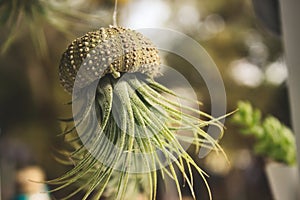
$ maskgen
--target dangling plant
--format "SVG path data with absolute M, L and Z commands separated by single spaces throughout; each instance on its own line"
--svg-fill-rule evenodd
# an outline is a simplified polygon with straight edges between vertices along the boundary
M 91 21 L 97 19 L 97 25 L 101 19 L 91 14 L 87 14 L 80 11 L 80 9 L 70 5 L 72 1 L 64 0 L 56 1 L 58 0 L 0 0 L 0 25 L 3 31 L 0 31 L 1 37 L 4 39 L 0 43 L 0 53 L 5 53 L 15 40 L 19 37 L 24 36 L 27 31 L 29 32 L 37 54 L 44 57 L 47 56 L 47 48 L 45 25 L 46 24 L 50 25 L 59 31 L 69 36 L 73 36 L 70 30 L 74 30 L 74 26 L 88 27 L 86 24 L 91 24 Z M 83 1 L 77 7 L 83 6 L 83 4 L 87 2 Z M 90 23 L 82 23 L 88 21 Z
M 194 193 L 192 168 L 195 168 L 202 178 L 211 199 L 211 194 L 206 178 L 207 174 L 202 170 L 185 150 L 181 142 L 189 142 L 195 145 L 197 149 L 204 148 L 224 152 L 216 140 L 202 129 L 208 126 L 216 126 L 223 135 L 223 126 L 218 120 L 205 113 L 193 108 L 182 105 L 176 101 L 171 100 L 166 96 L 171 96 L 181 99 L 175 93 L 154 80 L 159 73 L 160 62 L 157 49 L 152 42 L 136 31 L 116 26 L 112 26 L 94 31 L 74 40 L 63 54 L 59 68 L 61 84 L 68 92 L 74 94 L 72 103 L 74 114 L 72 120 L 75 126 L 63 134 L 69 138 L 74 135 L 70 141 L 74 148 L 73 152 L 67 153 L 70 163 L 74 165 L 72 169 L 60 177 L 50 181 L 47 183 L 60 185 L 54 191 L 73 185 L 77 186 L 76 190 L 72 192 L 63 199 L 69 199 L 79 191 L 86 191 L 83 199 L 98 199 L 104 195 L 113 199 L 132 199 L 133 194 L 144 193 L 151 200 L 156 198 L 158 174 L 164 179 L 168 176 L 174 180 L 180 199 L 182 198 L 181 188 L 176 171 L 179 171 L 190 189 L 192 196 L 196 198 Z M 191 134 L 179 134 L 180 130 Z M 200 117 L 194 117 L 194 113 Z

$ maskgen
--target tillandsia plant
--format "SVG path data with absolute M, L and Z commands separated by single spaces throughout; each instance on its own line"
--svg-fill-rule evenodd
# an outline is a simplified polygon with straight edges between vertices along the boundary
M 239 101 L 238 104 L 238 111 L 233 116 L 232 121 L 236 124 L 241 125 L 241 133 L 255 137 L 255 142 L 254 149 L 257 154 L 264 156 L 271 159 L 275 161 L 284 163 L 288 165 L 296 165 L 296 145 L 295 138 L 293 132 L 289 128 L 284 125 L 276 118 L 272 116 L 269 116 L 262 120 L 262 115 L 260 110 L 252 107 L 251 103 L 244 101 Z
M 38 54 L 42 56 L 47 56 L 47 45 L 44 27 L 45 23 L 50 25 L 59 31 L 69 36 L 73 34 L 69 31 L 75 29 L 73 28 L 80 25 L 86 27 L 87 27 L 84 21 L 89 21 L 89 25 L 93 19 L 97 19 L 97 24 L 102 19 L 91 14 L 87 14 L 81 11 L 77 8 L 73 6 L 71 8 L 71 1 L 67 0 L 59 0 L 61 1 L 53 0 L 0 0 L 0 25 L 3 31 L 0 32 L 4 39 L 3 41 L 0 40 L 1 53 L 5 53 L 7 50 L 16 39 L 24 34 L 24 30 L 29 30 L 32 40 Z M 76 1 L 79 7 L 87 3 L 83 1 L 79 4 L 80 1 Z
M 87 33 L 72 42 L 62 56 L 59 68 L 59 74 L 62 86 L 72 95 L 73 118 L 69 120 L 73 127 L 63 133 L 74 148 L 73 152 L 66 153 L 69 163 L 75 166 L 72 169 L 60 177 L 46 183 L 60 185 L 52 191 L 56 191 L 74 185 L 78 188 L 62 199 L 69 199 L 78 192 L 85 191 L 84 199 L 98 199 L 103 195 L 112 199 L 134 199 L 138 193 L 142 193 L 150 199 L 156 199 L 158 176 L 164 178 L 168 177 L 174 180 L 180 199 L 182 199 L 181 187 L 178 172 L 179 171 L 190 189 L 193 198 L 195 198 L 192 168 L 195 168 L 203 179 L 203 183 L 207 186 L 210 198 L 212 197 L 206 178 L 207 174 L 202 170 L 187 152 L 181 142 L 189 142 L 195 145 L 196 149 L 205 148 L 224 153 L 218 142 L 219 138 L 214 140 L 203 128 L 209 126 L 214 126 L 218 128 L 221 136 L 223 132 L 223 125 L 215 118 L 197 109 L 185 106 L 174 100 L 170 100 L 167 96 L 171 96 L 181 99 L 175 93 L 154 80 L 159 73 L 160 61 L 157 49 L 151 41 L 136 31 L 116 26 L 112 26 Z M 180 134 L 180 130 L 191 133 L 189 134 Z M 188 112 L 195 114 L 199 117 L 188 114 Z

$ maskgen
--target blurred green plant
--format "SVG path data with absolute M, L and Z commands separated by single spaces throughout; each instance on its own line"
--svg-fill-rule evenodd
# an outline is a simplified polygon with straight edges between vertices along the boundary
M 92 24 L 92 22 L 96 20 L 97 24 L 103 20 L 100 16 L 96 16 L 92 14 L 88 14 L 79 10 L 86 1 L 77 1 L 75 4 L 68 0 L 63 0 L 59 1 L 55 0 L 0 0 L 0 23 L 1 29 L 0 34 L 1 38 L 0 43 L 1 51 L 0 49 L 1 54 L 4 54 L 16 39 L 21 36 L 25 35 L 26 32 L 29 31 L 34 46 L 38 55 L 44 57 L 48 54 L 46 36 L 45 24 L 49 24 L 57 30 L 69 36 L 74 36 L 74 27 L 80 27 L 79 30 L 82 29 L 82 25 L 86 27 Z
M 265 156 L 275 161 L 284 163 L 288 165 L 292 165 L 296 164 L 296 145 L 294 136 L 291 130 L 280 122 L 278 119 L 272 116 L 269 116 L 262 120 L 262 115 L 260 110 L 252 107 L 250 103 L 246 101 L 238 101 L 238 112 L 235 113 L 232 118 L 232 122 L 242 127 L 240 132 L 245 135 L 254 137 L 256 141 L 254 145 L 254 150 L 257 155 Z

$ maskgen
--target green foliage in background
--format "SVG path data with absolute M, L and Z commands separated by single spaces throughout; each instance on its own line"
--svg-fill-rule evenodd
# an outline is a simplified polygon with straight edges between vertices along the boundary
M 62 33 L 66 36 L 72 38 L 76 30 L 84 30 L 88 28 L 97 27 L 99 23 L 104 23 L 103 17 L 101 13 L 96 14 L 81 11 L 80 7 L 84 7 L 83 4 L 87 4 L 89 2 L 79 1 L 75 4 L 67 0 L 62 0 L 58 1 L 54 0 L 0 0 L 0 53 L 3 54 L 7 51 L 18 38 L 23 38 L 28 31 L 32 42 L 36 50 L 37 55 L 43 58 L 48 56 L 47 32 L 49 32 L 49 27 L 58 32 Z
M 256 141 L 254 146 L 254 150 L 256 154 L 260 155 L 265 156 L 274 160 L 280 162 L 290 165 L 294 165 L 296 162 L 296 147 L 294 135 L 290 129 L 284 125 L 276 118 L 272 116 L 269 116 L 262 120 L 262 115 L 260 110 L 252 107 L 252 106 L 249 102 L 239 101 L 238 104 L 238 112 L 233 115 L 232 121 L 242 127 L 240 132 L 245 135 L 252 136 L 254 137 Z

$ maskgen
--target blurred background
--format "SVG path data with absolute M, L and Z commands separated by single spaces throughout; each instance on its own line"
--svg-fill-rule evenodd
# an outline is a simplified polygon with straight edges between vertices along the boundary
M 65 145 L 58 135 L 65 127 L 57 119 L 71 117 L 71 107 L 65 104 L 72 99 L 59 84 L 58 67 L 61 55 L 72 40 L 89 31 L 112 24 L 114 0 L 66 0 L 62 1 L 50 0 L 1 0 L 0 5 L 0 44 L 1 48 L 0 65 L 0 175 L 2 200 L 8 200 L 20 192 L 14 177 L 18 170 L 31 166 L 39 166 L 45 174 L 46 179 L 56 178 L 68 169 L 56 161 L 54 157 L 57 149 L 63 149 Z M 151 0 L 119 0 L 118 15 L 118 25 L 131 28 L 156 27 L 170 28 L 186 34 L 198 42 L 204 47 L 216 64 L 221 74 L 226 88 L 228 113 L 235 109 L 239 100 L 248 100 L 265 113 L 273 115 L 286 125 L 290 127 L 289 107 L 286 88 L 287 70 L 284 58 L 277 10 L 279 5 L 274 0 L 268 5 L 258 5 L 257 1 L 224 0 Z M 254 199 L 265 200 L 272 198 L 264 170 L 266 160 L 255 155 L 250 151 L 254 141 L 239 134 L 239 129 L 231 123 L 229 116 L 226 122 L 226 133 L 221 141 L 230 162 L 229 164 L 223 156 L 212 153 L 204 159 L 197 159 L 198 164 L 211 176 L 208 180 L 215 200 L 250 200 Z M 210 112 L 210 101 L 207 89 L 203 80 L 193 76 L 184 60 L 167 54 L 164 59 L 168 65 L 182 72 L 196 90 L 200 101 L 205 104 L 201 109 Z M 196 194 L 199 199 L 208 199 L 207 192 L 199 176 L 196 182 Z M 60 192 L 55 192 L 51 197 L 59 200 Z M 188 200 L 188 189 L 186 195 Z

